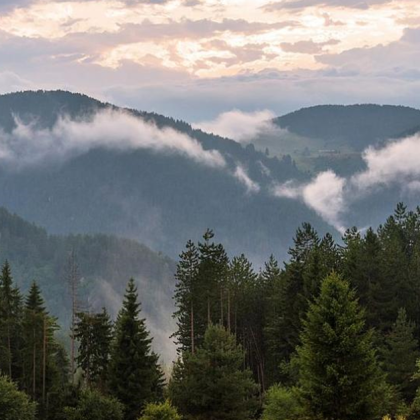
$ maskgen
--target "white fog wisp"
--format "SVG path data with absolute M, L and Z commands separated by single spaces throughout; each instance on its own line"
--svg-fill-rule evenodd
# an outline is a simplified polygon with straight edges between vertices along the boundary
M 259 192 L 261 188 L 259 184 L 251 179 L 248 174 L 244 167 L 240 165 L 237 165 L 235 171 L 233 175 L 237 180 L 245 186 L 248 194 L 254 193 L 258 193 Z
M 213 120 L 194 123 L 192 127 L 224 137 L 229 138 L 241 143 L 246 143 L 254 139 L 262 132 L 275 128 L 272 122 L 276 115 L 271 111 L 267 110 L 252 112 L 244 112 L 237 110 L 233 110 L 221 114 Z

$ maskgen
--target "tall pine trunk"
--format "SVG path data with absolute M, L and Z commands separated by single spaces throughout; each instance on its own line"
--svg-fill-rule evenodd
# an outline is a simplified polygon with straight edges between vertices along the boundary
M 45 406 L 46 398 L 46 372 L 47 352 L 47 318 L 48 317 L 44 316 L 44 320 L 43 339 L 43 360 L 42 381 L 42 401 L 44 406 Z
M 8 344 L 8 364 L 9 376 L 11 380 L 12 378 L 12 355 L 11 342 L 10 323 L 10 319 L 8 319 L 8 326 L 7 330 L 8 330 L 7 336 Z
M 192 301 L 191 303 L 190 324 L 191 336 L 191 348 L 192 354 L 195 354 L 195 341 L 194 322 L 194 306 Z
M 211 314 L 210 301 L 210 297 L 208 297 L 207 300 L 207 321 L 209 327 L 211 324 Z
M 224 316 L 223 299 L 223 289 L 221 286 L 220 293 L 220 300 L 221 314 L 221 318 L 220 323 L 223 327 L 224 323 Z
M 36 336 L 35 327 L 33 330 L 33 357 L 32 364 L 33 362 L 32 371 L 32 394 L 34 401 L 36 398 Z
M 231 331 L 231 303 L 230 292 L 230 288 L 228 288 L 227 293 L 227 327 L 230 334 Z

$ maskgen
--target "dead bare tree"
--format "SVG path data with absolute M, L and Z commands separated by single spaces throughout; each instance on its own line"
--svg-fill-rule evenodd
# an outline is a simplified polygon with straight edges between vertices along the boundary
M 71 304 L 72 308 L 71 323 L 71 332 L 70 336 L 71 340 L 71 348 L 70 361 L 71 369 L 72 381 L 74 384 L 75 364 L 75 339 L 74 335 L 77 319 L 77 313 L 79 310 L 79 306 L 78 291 L 81 279 L 81 278 L 74 250 L 72 250 L 69 255 L 67 263 L 66 273 L 66 277 L 70 292 Z

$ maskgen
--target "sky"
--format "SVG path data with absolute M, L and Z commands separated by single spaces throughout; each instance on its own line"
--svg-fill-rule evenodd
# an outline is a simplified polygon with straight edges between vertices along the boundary
M 279 115 L 304 107 L 318 104 L 383 103 L 420 107 L 420 2 L 416 0 L 89 0 L 82 1 L 43 0 L 0 0 L 0 93 L 31 89 L 63 89 L 80 92 L 120 105 L 164 114 L 192 122 L 215 119 L 220 114 L 237 110 L 245 112 L 268 112 Z

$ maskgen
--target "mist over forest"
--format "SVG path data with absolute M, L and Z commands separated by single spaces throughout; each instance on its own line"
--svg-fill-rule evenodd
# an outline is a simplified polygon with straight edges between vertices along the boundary
M 420 112 L 414 108 L 376 105 L 316 106 L 278 117 L 267 111 L 251 112 L 232 111 L 193 125 L 154 113 L 118 107 L 81 94 L 64 91 L 27 91 L 0 96 L 0 257 L 4 263 L 0 281 L 0 389 L 19 398 L 24 419 L 102 419 L 101 410 L 114 420 L 160 419 L 221 420 L 261 418 L 267 420 L 319 418 L 332 419 L 379 419 L 386 415 L 416 419 L 420 400 L 417 392 L 419 347 L 418 272 L 419 211 L 416 200 L 420 184 L 418 160 Z M 206 370 L 210 360 L 218 360 L 219 373 Z M 339 386 L 333 382 L 342 377 L 353 378 Z M 317 371 L 325 363 L 334 373 Z M 99 417 L 90 417 L 96 405 Z

